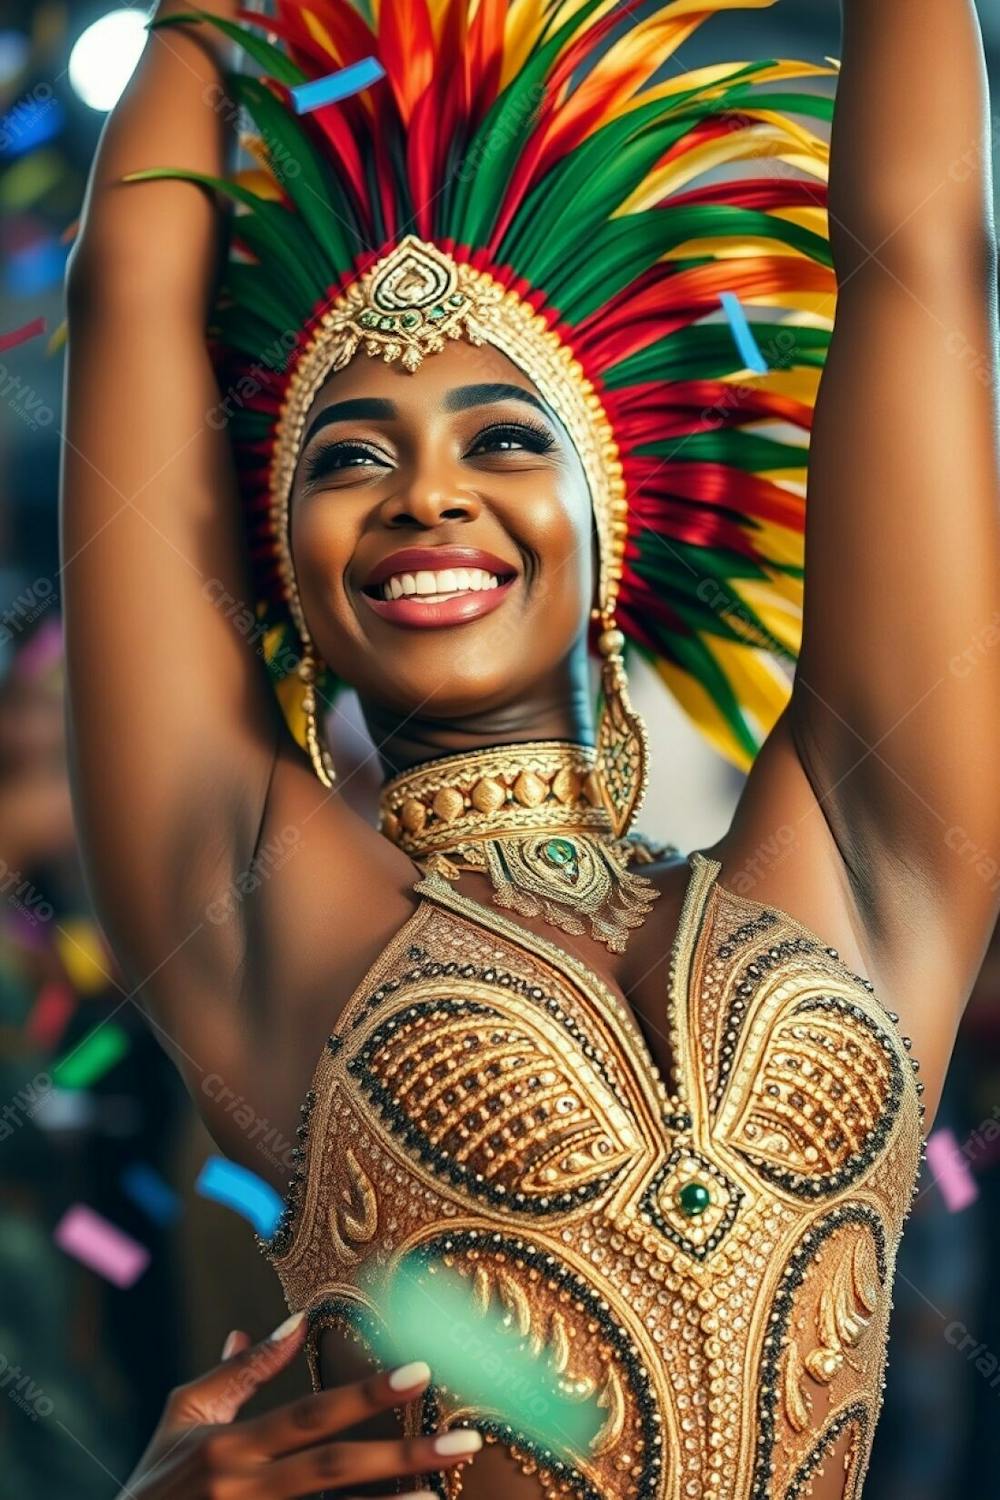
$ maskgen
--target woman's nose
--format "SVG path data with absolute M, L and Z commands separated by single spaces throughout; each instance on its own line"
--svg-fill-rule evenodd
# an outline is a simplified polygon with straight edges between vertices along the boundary
M 415 481 L 393 496 L 386 499 L 381 508 L 381 519 L 386 526 L 401 528 L 409 526 L 431 528 L 448 521 L 462 521 L 475 519 L 480 514 L 481 506 L 477 498 L 467 494 L 458 494 L 453 490 L 429 483 L 421 483 Z

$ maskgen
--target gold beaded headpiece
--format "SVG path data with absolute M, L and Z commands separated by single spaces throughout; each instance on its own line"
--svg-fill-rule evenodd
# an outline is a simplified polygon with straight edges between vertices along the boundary
M 188 178 L 232 197 L 238 209 L 209 335 L 243 493 L 266 658 L 291 726 L 325 782 L 333 773 L 316 725 L 316 703 L 338 687 L 328 667 L 316 661 L 297 589 L 288 540 L 289 493 L 307 412 L 322 382 L 360 351 L 413 368 L 452 337 L 495 344 L 532 379 L 576 444 L 589 484 L 600 545 L 599 602 L 590 643 L 604 655 L 598 751 L 613 823 L 621 830 L 635 813 L 645 774 L 644 733 L 626 698 L 622 649 L 626 640 L 645 655 L 701 731 L 744 769 L 787 702 L 789 678 L 776 659 L 794 662 L 800 640 L 806 443 L 758 435 L 761 425 L 808 429 L 837 292 L 825 220 L 826 143 L 778 109 L 829 119 L 833 101 L 814 93 L 782 93 L 782 80 L 835 73 L 835 68 L 795 62 L 727 63 L 659 78 L 676 50 L 711 14 L 767 0 L 670 0 L 637 22 L 638 0 L 371 0 L 371 22 L 354 0 L 272 0 L 268 16 L 234 22 L 200 12 L 157 18 L 157 28 L 200 17 L 241 44 L 262 74 L 229 74 L 227 92 L 250 116 L 258 134 L 244 136 L 256 165 L 225 179 L 164 166 L 129 176 Z M 303 109 L 301 89 L 372 57 L 385 75 L 358 95 Z M 720 312 L 723 291 L 767 315 L 750 326 L 766 368 L 750 373 Z M 757 177 L 720 179 L 719 167 L 750 159 L 781 164 Z

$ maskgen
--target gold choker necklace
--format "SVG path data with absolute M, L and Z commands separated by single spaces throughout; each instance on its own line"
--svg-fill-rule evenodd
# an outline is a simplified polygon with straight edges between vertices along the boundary
M 538 916 L 569 934 L 584 935 L 589 918 L 591 935 L 616 953 L 624 952 L 631 928 L 641 926 L 659 892 L 648 878 L 629 871 L 629 862 L 648 863 L 671 850 L 672 846 L 655 846 L 637 835 L 616 838 L 600 792 L 595 748 L 558 740 L 501 745 L 440 758 L 420 765 L 386 782 L 380 793 L 380 831 L 426 869 L 457 881 L 462 866 L 487 870 L 493 884 L 495 904 L 527 916 Z

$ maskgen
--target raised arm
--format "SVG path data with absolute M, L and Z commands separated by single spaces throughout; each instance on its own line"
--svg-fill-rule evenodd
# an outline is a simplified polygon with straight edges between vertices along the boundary
M 830 230 L 839 290 L 835 329 L 818 396 L 809 462 L 803 645 L 790 705 L 754 767 L 744 794 L 742 841 L 766 839 L 778 810 L 793 822 L 799 843 L 824 852 L 826 890 L 804 898 L 817 922 L 840 901 L 868 969 L 898 1001 L 933 1009 L 953 1029 L 975 977 L 997 912 L 1000 860 L 1000 492 L 997 420 L 997 296 L 987 88 L 980 32 L 971 0 L 843 0 L 843 44 L 831 150 Z
M 214 29 L 193 25 L 151 33 L 134 77 L 104 126 L 67 281 L 69 324 L 61 505 L 61 535 L 72 767 L 76 810 L 88 874 L 98 912 L 130 983 L 188 984 L 195 969 L 223 984 L 239 964 L 237 925 L 204 924 L 205 904 L 252 856 L 281 725 L 254 640 L 238 628 L 239 609 L 250 597 L 243 561 L 235 478 L 224 424 L 212 418 L 221 401 L 203 336 L 222 240 L 219 209 L 200 188 L 176 180 L 122 184 L 126 172 L 164 164 L 221 173 L 231 141 L 234 110 L 226 108 Z M 232 14 L 237 0 L 206 0 L 205 8 Z M 169 0 L 157 13 L 181 7 Z

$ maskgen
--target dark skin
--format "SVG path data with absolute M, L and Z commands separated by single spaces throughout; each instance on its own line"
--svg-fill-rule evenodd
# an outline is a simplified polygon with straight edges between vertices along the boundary
M 217 44 L 186 30 L 155 38 L 102 136 L 71 271 L 63 530 L 72 764 L 79 829 L 100 917 L 137 997 L 158 1024 L 220 1149 L 282 1187 L 285 1176 L 235 1124 L 210 1075 L 290 1136 L 321 1045 L 350 993 L 414 907 L 415 866 L 314 775 L 283 725 L 254 651 L 215 599 L 251 599 L 241 560 L 236 486 L 226 434 L 204 419 L 220 400 L 202 339 L 218 247 L 217 206 L 186 183 L 114 184 L 124 172 L 166 163 L 216 173 L 224 167 L 227 123 L 208 101 L 217 97 Z M 911 0 L 897 5 L 844 0 L 844 41 L 831 170 L 831 229 L 840 289 L 834 339 L 820 389 L 810 459 L 804 642 L 791 700 L 754 763 L 731 824 L 710 849 L 730 889 L 752 870 L 751 899 L 790 912 L 873 983 L 920 1057 L 930 1130 L 957 1027 L 997 917 L 997 895 L 970 849 L 1000 857 L 995 737 L 1000 715 L 1000 653 L 986 635 L 1000 596 L 994 399 L 995 261 L 990 229 L 987 106 L 979 34 L 970 0 Z M 395 403 L 394 414 L 327 422 L 310 442 L 366 449 L 308 488 L 299 464 L 291 536 L 307 617 L 322 656 L 356 685 L 387 773 L 455 749 L 535 738 L 591 738 L 583 637 L 594 595 L 593 537 L 582 472 L 563 431 L 549 422 L 550 447 L 481 447 L 486 429 L 547 419 L 514 396 L 448 411 L 446 393 L 498 380 L 540 397 L 529 378 L 496 351 L 455 344 L 411 374 L 359 356 L 318 393 L 310 418 L 337 401 L 374 398 Z M 515 592 L 493 613 L 467 625 L 420 631 L 390 626 L 367 610 L 359 588 L 372 564 L 400 546 L 455 543 L 487 547 L 522 570 Z M 688 872 L 676 859 L 650 869 L 663 896 L 621 957 L 586 938 L 559 936 L 632 1005 L 660 1071 L 668 1071 L 663 979 Z M 259 845 L 295 828 L 295 853 L 222 921 L 212 919 Z M 464 1487 L 471 1500 L 539 1492 L 492 1448 L 473 1461 Z M 844 1475 L 837 1447 L 812 1492 L 817 1500 L 841 1500 Z M 322 1373 L 331 1385 L 351 1373 L 345 1352 L 327 1338 Z M 794 829 L 778 863 L 760 859 L 777 828 Z M 486 882 L 468 872 L 460 888 L 488 903 Z M 653 776 L 669 774 L 669 746 L 654 746 Z

